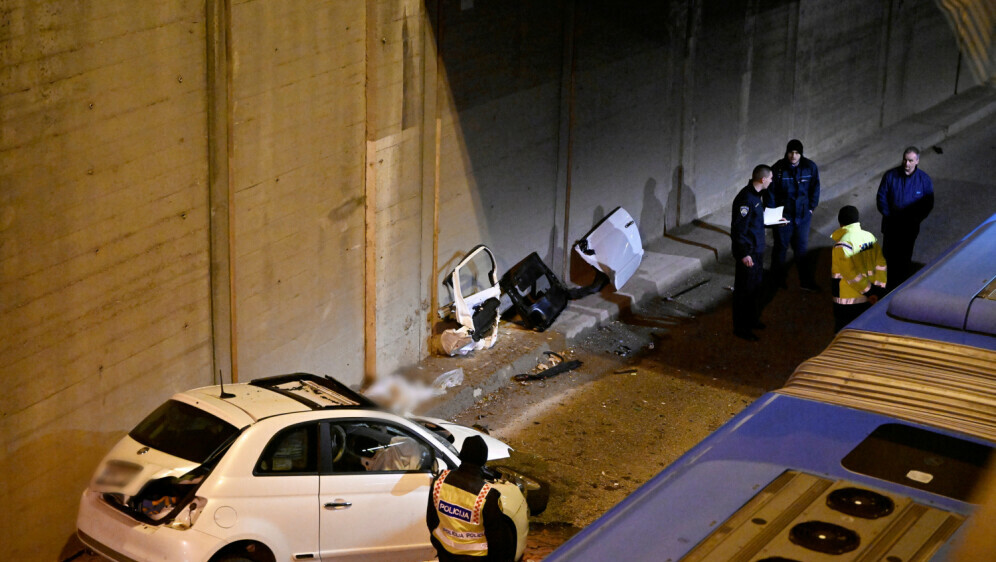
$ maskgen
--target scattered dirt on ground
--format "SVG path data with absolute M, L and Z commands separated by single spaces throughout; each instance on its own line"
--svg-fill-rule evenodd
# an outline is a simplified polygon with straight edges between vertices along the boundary
M 781 387 L 798 363 L 822 350 L 832 338 L 832 311 L 828 294 L 803 292 L 792 278 L 788 289 L 776 292 L 762 316 L 767 328 L 757 331 L 762 340 L 753 344 L 733 337 L 729 294 L 733 276 L 723 267 L 688 282 L 689 290 L 674 298 L 660 298 L 625 313 L 619 320 L 606 323 L 568 349 L 558 350 L 566 360 L 577 359 L 584 363 L 579 369 L 549 379 L 522 384 L 514 383 L 485 397 L 454 420 L 461 424 L 482 426 L 516 449 L 507 464 L 550 484 L 550 498 L 547 510 L 531 519 L 530 541 L 524 560 L 539 560 L 639 487 L 767 391 Z M 539 355 L 536 362 L 550 362 L 547 356 Z

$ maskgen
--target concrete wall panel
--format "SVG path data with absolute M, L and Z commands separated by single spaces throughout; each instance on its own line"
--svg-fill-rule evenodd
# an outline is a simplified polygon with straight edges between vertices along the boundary
M 363 2 L 249 2 L 232 5 L 232 187 L 234 191 L 236 328 L 239 380 L 298 371 L 331 374 L 352 385 L 362 380 L 363 319 L 363 207 L 365 14 Z
M 747 2 L 702 2 L 701 23 L 695 29 L 694 67 L 689 126 L 693 147 L 693 156 L 689 166 L 687 181 L 696 202 L 696 209 L 703 214 L 719 208 L 731 201 L 734 193 L 745 184 L 750 170 L 757 163 L 739 151 L 744 145 L 741 136 L 746 132 L 741 126 L 741 118 L 745 112 L 742 106 L 743 100 L 749 99 L 750 89 L 748 37 L 745 33 L 745 17 L 747 13 Z M 693 217 L 683 214 L 684 223 L 689 222 Z
M 58 1 L 5 3 L 0 37 L 0 111 L 3 115 L 0 142 L 0 376 L 8 390 L 0 400 L 4 452 L 0 468 L 1 547 L 6 559 L 59 559 L 73 531 L 75 500 L 108 446 L 171 392 L 211 382 L 205 139 L 205 71 L 203 2 L 174 0 L 136 4 L 129 2 L 82 3 Z
M 644 239 L 660 237 L 664 226 L 664 209 L 672 193 L 681 115 L 680 92 L 671 85 L 681 77 L 680 52 L 675 53 L 675 36 L 683 32 L 683 20 L 671 21 L 674 14 L 667 4 L 628 2 L 622 8 L 601 3 L 585 3 L 578 9 L 575 42 L 575 74 L 572 168 L 568 245 L 572 245 L 615 207 L 622 206 L 636 219 Z M 571 277 L 584 278 L 583 272 L 571 271 Z
M 956 93 L 959 69 L 959 56 L 956 38 L 935 0 L 898 1 L 894 0 L 891 6 L 892 31 L 889 38 L 886 82 L 883 95 L 883 125 L 888 125 L 908 115 L 922 111 Z
M 414 0 L 383 0 L 368 3 L 368 137 L 371 141 L 368 156 L 373 171 L 374 191 L 374 251 L 367 254 L 375 258 L 372 267 L 375 275 L 376 373 L 387 374 L 414 363 L 426 355 L 428 325 L 425 320 L 429 303 L 423 297 L 428 280 L 422 278 L 423 259 L 431 261 L 431 256 L 422 256 L 423 208 L 423 157 L 424 71 L 425 11 L 421 2 Z
M 881 54 L 886 40 L 887 11 L 881 6 L 855 0 L 851 2 L 805 2 L 800 9 L 797 73 L 803 123 L 797 125 L 799 138 L 807 145 L 812 146 L 811 154 L 832 150 L 877 128 L 880 116 L 883 69 Z
M 563 233 L 550 234 L 555 216 L 559 136 L 563 30 L 562 2 L 478 1 L 466 3 L 445 1 L 441 7 L 441 73 L 442 125 L 439 212 L 439 281 L 475 244 L 486 243 L 496 254 L 501 272 L 536 250 L 545 260 L 552 256 L 551 239 L 562 237 Z M 446 291 L 439 285 L 440 299 L 445 304 Z

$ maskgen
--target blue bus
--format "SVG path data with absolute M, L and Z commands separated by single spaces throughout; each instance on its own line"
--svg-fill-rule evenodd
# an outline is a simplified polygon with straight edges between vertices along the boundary
M 891 562 L 948 559 L 960 545 L 978 505 L 980 484 L 993 478 L 990 462 L 996 442 L 996 219 L 994 215 L 841 331 L 823 352 L 800 365 L 784 387 L 762 397 L 551 554 L 546 561 L 659 560 L 757 561 L 884 560 Z

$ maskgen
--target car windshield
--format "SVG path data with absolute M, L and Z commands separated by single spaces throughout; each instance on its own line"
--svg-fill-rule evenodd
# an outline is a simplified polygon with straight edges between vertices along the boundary
M 453 436 L 448 430 L 430 421 L 418 418 L 410 418 L 414 421 L 429 430 L 430 435 L 440 444 L 456 456 L 459 456 L 459 452 L 452 443 Z
M 129 436 L 144 445 L 180 458 L 200 464 L 204 463 L 216 450 L 236 435 L 239 430 L 234 426 L 196 407 L 174 400 L 168 400 L 148 416 L 130 432 Z

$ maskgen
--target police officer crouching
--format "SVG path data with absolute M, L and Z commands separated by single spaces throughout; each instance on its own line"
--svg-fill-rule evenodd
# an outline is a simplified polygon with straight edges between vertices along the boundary
M 426 521 L 431 534 L 431 541 L 441 562 L 458 561 L 482 562 L 487 561 L 503 562 L 514 560 L 516 540 L 514 527 L 501 510 L 499 504 L 501 493 L 484 480 L 483 467 L 487 460 L 487 447 L 482 437 L 474 436 L 465 440 L 460 455 L 461 465 L 455 470 L 444 470 L 433 482 L 428 503 Z

